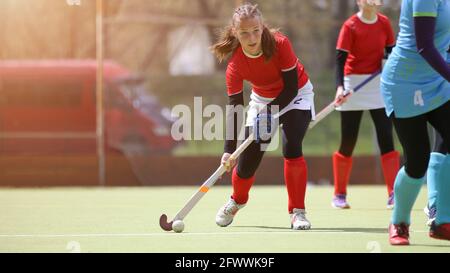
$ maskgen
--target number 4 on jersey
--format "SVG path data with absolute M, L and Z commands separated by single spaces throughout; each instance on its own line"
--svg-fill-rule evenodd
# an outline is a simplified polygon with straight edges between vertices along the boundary
M 419 106 L 424 106 L 424 101 L 422 96 L 422 92 L 421 90 L 417 90 L 416 92 L 415 90 L 414 101 L 414 105 Z

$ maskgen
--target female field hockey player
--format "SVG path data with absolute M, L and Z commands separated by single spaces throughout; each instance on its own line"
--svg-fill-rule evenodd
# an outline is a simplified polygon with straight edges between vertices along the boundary
M 253 127 L 258 128 L 263 132 L 267 129 L 264 124 L 272 124 L 270 113 L 262 114 L 274 106 L 278 106 L 280 113 L 279 124 L 282 124 L 283 153 L 284 157 L 284 176 L 288 194 L 288 211 L 291 219 L 291 228 L 298 230 L 310 229 L 311 225 L 305 215 L 305 195 L 307 179 L 307 166 L 302 154 L 302 142 L 309 124 L 314 115 L 313 92 L 313 87 L 303 66 L 299 61 L 288 38 L 278 31 L 271 30 L 264 24 L 262 16 L 256 5 L 244 4 L 235 10 L 231 24 L 224 31 L 221 38 L 212 48 L 219 61 L 228 60 L 226 75 L 226 83 L 230 106 L 237 107 L 244 105 L 243 84 L 244 79 L 252 84 L 252 88 L 245 126 L 245 135 L 249 135 Z M 216 216 L 216 223 L 220 226 L 225 227 L 232 223 L 234 217 L 239 210 L 244 207 L 249 198 L 249 192 L 255 180 L 255 173 L 264 154 L 262 147 L 263 140 L 254 140 L 239 158 L 237 164 L 232 173 L 232 180 L 233 192 L 230 199 L 218 212 Z M 231 111 L 227 111 L 227 132 L 235 132 L 233 137 L 225 141 L 224 153 L 221 160 L 224 165 L 236 147 L 237 125 L 237 116 Z M 236 162 L 232 162 L 227 167 L 229 172 Z
M 445 60 L 450 42 L 450 0 L 403 0 L 401 8 L 400 21 L 400 31 L 396 45 L 383 70 L 381 84 L 382 95 L 386 104 L 387 115 L 391 117 L 403 148 L 406 161 L 405 165 L 399 172 L 395 181 L 394 193 L 395 205 L 389 227 L 389 240 L 392 245 L 409 245 L 409 236 L 410 214 L 415 201 L 423 184 L 430 157 L 430 148 L 427 127 L 428 122 L 437 130 L 442 137 L 444 144 L 449 148 L 450 140 L 450 124 L 448 120 L 450 116 L 450 69 Z M 436 189 L 436 218 L 430 229 L 429 235 L 433 238 L 450 240 L 450 185 L 448 184 L 450 176 L 450 156 L 447 152 L 441 168 L 441 174 L 427 182 L 433 184 Z
M 388 200 L 387 204 L 388 208 L 392 208 L 394 204 L 393 195 L 393 184 L 400 165 L 400 155 L 394 148 L 392 129 L 392 123 L 386 115 L 385 106 L 380 93 L 380 77 L 376 77 L 357 92 L 347 98 L 343 98 L 344 90 L 350 90 L 362 82 L 368 77 L 381 69 L 383 57 L 390 53 L 395 43 L 393 31 L 388 18 L 380 13 L 376 4 L 369 0 L 355 0 L 359 8 L 358 13 L 350 17 L 342 26 L 337 43 L 336 68 L 336 81 L 337 89 L 336 94 L 337 108 L 341 116 L 341 141 L 339 150 L 333 154 L 334 196 L 331 206 L 342 209 L 351 208 L 346 199 L 347 189 L 353 163 L 352 154 L 356 144 L 361 120 L 364 110 L 368 110 L 374 123 L 381 157 L 382 168 L 387 189 Z
M 431 226 L 436 216 L 436 201 L 437 191 L 435 183 L 436 179 L 440 176 L 442 171 L 442 167 L 445 161 L 446 156 L 449 152 L 448 147 L 445 145 L 441 135 L 434 129 L 435 137 L 434 146 L 433 151 L 430 156 L 430 159 L 427 172 L 427 179 L 428 201 L 428 205 L 424 210 L 428 218 L 427 224 Z M 447 52 L 447 63 L 450 68 L 450 47 Z

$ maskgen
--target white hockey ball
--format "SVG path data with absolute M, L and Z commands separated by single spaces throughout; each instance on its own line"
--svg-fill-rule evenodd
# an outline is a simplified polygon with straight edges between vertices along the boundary
M 172 227 L 173 231 L 178 232 L 176 233 L 181 233 L 184 229 L 184 222 L 181 220 L 177 220 L 172 223 Z

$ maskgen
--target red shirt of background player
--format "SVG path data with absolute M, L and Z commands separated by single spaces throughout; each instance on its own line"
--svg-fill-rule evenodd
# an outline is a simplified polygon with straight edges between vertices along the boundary
M 337 43 L 337 49 L 345 51 L 349 53 L 348 57 L 345 64 L 344 75 L 359 74 L 371 74 L 381 69 L 381 61 L 384 55 L 384 50 L 386 46 L 391 46 L 395 44 L 394 34 L 388 18 L 380 13 L 377 13 L 378 19 L 376 23 L 372 24 L 367 24 L 361 21 L 357 14 L 350 17 L 343 25 Z

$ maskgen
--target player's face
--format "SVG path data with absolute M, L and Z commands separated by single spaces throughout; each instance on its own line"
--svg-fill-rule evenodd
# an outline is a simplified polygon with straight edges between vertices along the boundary
M 234 30 L 234 32 L 244 50 L 248 53 L 253 55 L 257 55 L 261 53 L 262 49 L 261 44 L 261 39 L 263 31 L 263 26 L 261 22 L 260 18 L 254 17 L 256 18 L 249 18 L 241 20 L 238 26 Z
M 382 6 L 383 2 L 382 0 L 357 0 L 359 6 L 361 10 L 377 10 L 378 7 Z

